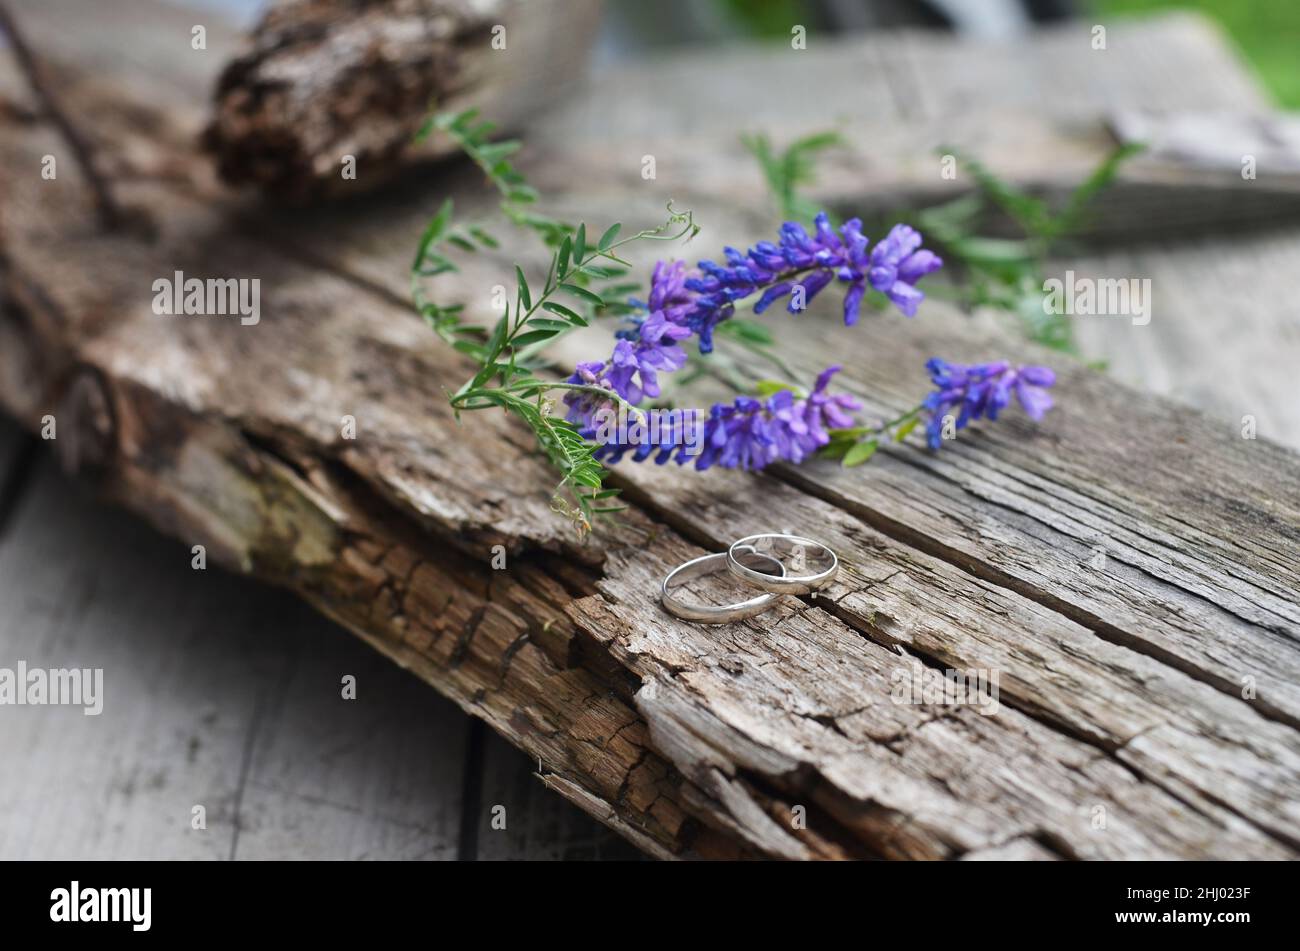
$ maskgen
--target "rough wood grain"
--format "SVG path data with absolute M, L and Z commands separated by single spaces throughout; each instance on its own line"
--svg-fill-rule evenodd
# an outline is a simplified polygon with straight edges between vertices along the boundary
M 654 855 L 982 857 L 1008 849 L 1064 857 L 1294 856 L 1300 783 L 1296 578 L 1300 462 L 1264 439 L 1246 445 L 1187 409 L 1145 397 L 1079 367 L 1063 366 L 1059 410 L 1037 431 L 1013 418 L 929 457 L 911 446 L 887 451 L 865 471 L 818 464 L 755 478 L 732 472 L 695 477 L 627 465 L 618 474 L 635 506 L 623 521 L 581 547 L 546 509 L 547 473 L 511 420 L 484 413 L 457 429 L 438 393 L 465 369 L 410 316 L 388 284 L 405 264 L 409 223 L 355 208 L 315 212 L 296 229 L 212 206 L 198 172 L 178 182 L 146 176 L 124 191 L 157 225 L 156 238 L 108 239 L 79 224 L 86 197 L 73 180 L 55 189 L 9 188 L 4 205 L 8 299 L 0 340 L 11 357 L 0 377 L 0 399 L 30 423 L 41 406 L 61 405 L 82 471 L 98 474 L 101 487 L 185 540 L 202 540 L 226 563 L 290 587 L 458 702 L 541 763 L 547 783 Z M 790 602 L 758 621 L 707 630 L 671 620 L 653 601 L 653 586 L 669 565 L 771 522 L 823 532 L 843 557 L 843 578 L 825 597 Z M 792 360 L 805 371 L 835 355 L 873 413 L 904 407 L 924 385 L 918 368 L 933 351 L 961 360 L 990 351 L 1040 362 L 1044 356 L 938 305 L 917 321 L 873 317 L 848 336 L 814 315 L 777 325 Z M 161 318 L 148 311 L 150 281 L 172 269 L 263 278 L 263 322 Z M 985 668 L 1001 674 L 1000 712 L 889 700 L 896 671 L 911 665 L 898 648 L 928 668 Z M 560 199 L 594 220 L 660 204 L 663 183 L 630 194 L 615 176 L 593 177 Z M 50 147 L 47 130 L 30 129 L 0 144 L 10 168 Z M 673 195 L 721 216 L 716 242 L 740 241 L 723 199 L 686 189 Z M 182 168 L 191 158 L 164 127 L 138 139 Z M 103 135 L 136 142 L 110 96 L 95 113 Z M 488 257 L 459 287 L 476 305 L 493 261 Z M 341 437 L 342 415 L 356 415 L 358 439 Z M 490 567 L 495 544 L 509 551 L 507 571 Z M 1257 695 L 1242 695 L 1241 676 L 1256 678 Z

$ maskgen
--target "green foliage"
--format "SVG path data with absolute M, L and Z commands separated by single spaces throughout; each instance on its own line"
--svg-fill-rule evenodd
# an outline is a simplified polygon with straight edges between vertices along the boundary
M 854 427 L 829 430 L 830 442 L 819 451 L 821 456 L 839 460 L 844 467 L 855 467 L 869 461 L 883 442 L 892 441 L 900 444 L 921 423 L 923 407 L 918 405 L 897 417 L 874 427 Z
M 446 132 L 479 166 L 501 194 L 500 209 L 513 224 L 536 234 L 550 251 L 549 267 L 542 281 L 530 281 L 522 265 L 514 266 L 514 295 L 489 335 L 485 328 L 462 323 L 463 304 L 438 304 L 425 293 L 426 280 L 457 270 L 448 246 L 467 253 L 500 246 L 481 223 L 457 225 L 451 200 L 445 201 L 422 233 L 411 269 L 412 298 L 418 311 L 440 337 L 477 362 L 479 370 L 449 398 L 455 412 L 501 408 L 521 418 L 533 432 L 537 445 L 560 475 L 551 506 L 574 521 L 585 533 L 595 517 L 620 510 L 613 500 L 619 490 L 603 488 L 606 471 L 593 454 L 595 448 L 556 410 L 552 392 L 588 391 L 636 416 L 640 411 L 607 389 L 540 378 L 533 358 L 562 335 L 587 325 L 594 317 L 625 310 L 609 298 L 635 293 L 639 285 L 617 282 L 628 275 L 630 264 L 618 255 L 619 248 L 639 240 L 679 240 L 698 232 L 690 213 L 677 213 L 669 206 L 669 217 L 662 225 L 620 238 L 621 225 L 610 225 L 592 246 L 584 223 L 573 226 L 531 209 L 539 196 L 508 159 L 519 148 L 516 142 L 490 142 L 493 124 L 478 119 L 476 110 L 461 113 L 431 117 L 420 130 L 420 139 L 436 131 Z
M 958 288 L 960 302 L 970 307 L 987 306 L 1004 311 L 1016 319 L 1029 339 L 1051 348 L 1077 354 L 1070 323 L 1064 315 L 1045 313 L 1042 306 L 1044 278 L 1048 256 L 1055 243 L 1076 233 L 1085 224 L 1091 201 L 1112 183 L 1124 161 L 1142 150 L 1141 145 L 1129 144 L 1116 149 L 1070 194 L 1060 211 L 1053 211 L 1046 203 L 1003 180 L 977 160 L 947 146 L 937 152 L 956 156 L 977 185 L 978 192 L 914 214 L 918 226 L 926 236 L 942 246 L 947 262 L 958 265 L 966 283 Z M 978 235 L 978 220 L 989 206 L 998 208 L 1008 216 L 1024 234 L 1019 238 L 996 238 Z
M 782 219 L 810 222 L 819 210 L 817 206 L 799 195 L 799 190 L 815 182 L 815 162 L 819 154 L 827 150 L 845 144 L 838 132 L 828 131 L 806 136 L 792 143 L 778 154 L 766 134 L 742 135 L 741 142 L 759 163 L 769 188 L 777 202 Z

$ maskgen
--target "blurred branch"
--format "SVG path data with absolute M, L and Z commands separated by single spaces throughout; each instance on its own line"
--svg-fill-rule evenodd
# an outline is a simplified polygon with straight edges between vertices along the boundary
M 108 231 L 117 228 L 123 219 L 120 209 L 113 197 L 108 182 L 96 169 L 94 148 L 81 134 L 50 89 L 41 65 L 5 3 L 0 3 L 0 29 L 9 37 L 16 60 L 44 114 L 49 117 L 67 143 L 91 190 L 100 224 Z

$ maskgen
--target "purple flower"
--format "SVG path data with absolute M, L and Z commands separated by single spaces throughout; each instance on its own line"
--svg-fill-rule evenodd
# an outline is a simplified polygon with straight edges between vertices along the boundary
M 596 393 L 583 391 L 567 391 L 563 399 L 568 408 L 566 419 L 584 431 L 592 426 L 592 419 L 596 412 L 605 406 L 611 405 L 611 400 Z M 603 388 L 613 392 L 613 386 L 606 376 L 609 364 L 601 361 L 580 363 L 566 382 Z
M 643 397 L 657 398 L 661 392 L 658 381 L 658 371 L 671 372 L 681 368 L 688 356 L 675 342 L 691 335 L 689 328 L 667 321 L 664 311 L 655 311 L 635 325 L 633 338 L 622 337 L 617 341 L 609 362 L 581 363 L 567 382 L 599 386 L 616 393 L 629 403 L 638 404 Z M 568 420 L 588 429 L 593 413 L 610 401 L 595 394 L 571 390 L 564 398 L 569 407 Z
M 1013 368 L 1005 361 L 971 365 L 950 363 L 939 358 L 931 358 L 926 366 L 937 389 L 927 396 L 922 405 L 927 418 L 927 443 L 933 450 L 941 447 L 945 416 L 954 416 L 956 429 L 964 428 L 970 421 L 986 416 L 991 420 L 996 420 L 1000 411 L 1009 404 L 1013 393 L 1028 416 L 1038 422 L 1054 403 L 1046 390 L 1055 383 L 1055 374 L 1050 368 L 1030 365 Z
M 886 294 L 907 317 L 914 316 L 917 308 L 925 296 L 914 287 L 917 280 L 942 266 L 942 260 L 928 250 L 921 249 L 922 237 L 916 230 L 904 224 L 897 224 L 872 251 L 869 278 L 872 287 Z
M 656 263 L 652 277 L 649 299 L 644 308 L 651 313 L 662 313 L 664 319 L 673 324 L 684 324 L 688 316 L 695 306 L 694 295 L 685 288 L 686 274 L 685 261 L 669 262 L 661 262 Z
M 608 391 L 635 405 L 644 398 L 660 396 L 658 373 L 678 370 L 687 359 L 678 342 L 697 335 L 701 353 L 712 352 L 714 328 L 734 315 L 736 302 L 758 294 L 753 311 L 761 313 L 781 298 L 790 297 L 787 310 L 797 314 L 834 281 L 847 285 L 842 308 L 846 325 L 855 324 L 868 286 L 884 293 L 909 317 L 925 295 L 914 287 L 917 280 L 943 264 L 936 255 L 921 248 L 921 235 L 910 227 L 898 224 L 874 250 L 856 218 L 835 230 L 824 212 L 816 216 L 812 233 L 795 221 L 782 225 L 777 243 L 764 240 L 745 252 L 732 247 L 724 248 L 725 265 L 704 259 L 690 272 L 684 262 L 659 262 L 654 269 L 647 301 L 632 301 L 641 311 L 619 332 L 609 361 L 581 364 L 568 381 Z M 759 468 L 776 458 L 798 461 L 829 441 L 825 425 L 842 426 L 859 404 L 849 396 L 828 396 L 824 391 L 837 366 L 823 373 L 808 398 L 779 393 L 764 401 L 747 398 L 715 406 L 708 419 L 709 440 L 696 465 Z M 612 401 L 598 392 L 570 391 L 566 394 L 567 418 L 585 432 L 591 430 L 593 414 Z M 634 448 L 638 459 L 646 458 L 650 450 L 639 446 L 605 447 L 609 459 Z
M 788 311 L 798 314 L 835 278 L 848 285 L 843 304 L 844 321 L 851 326 L 858 321 L 861 302 L 868 285 L 886 294 L 907 316 L 913 316 L 925 295 L 914 286 L 920 278 L 943 265 L 939 256 L 920 248 L 922 236 L 907 225 L 896 225 L 882 242 L 868 253 L 869 239 L 861 233 L 861 220 L 850 219 L 836 232 L 824 211 L 816 217 L 812 235 L 798 222 L 787 222 L 780 230 L 779 244 L 760 242 L 744 254 L 734 248 L 725 248 L 726 266 L 708 260 L 699 262 L 699 275 L 685 279 L 684 288 L 696 292 L 695 309 L 684 320 L 700 337 L 701 352 L 711 351 L 713 327 L 734 313 L 734 302 L 761 292 L 753 311 L 760 314 L 777 301 L 789 295 Z
M 823 422 L 829 423 L 832 428 L 849 428 L 855 423 L 850 413 L 861 409 L 862 405 L 857 399 L 847 394 L 830 395 L 825 392 L 832 377 L 842 368 L 838 365 L 833 365 L 822 372 L 818 377 L 813 391 L 809 396 L 807 402 L 806 420 L 810 431 L 820 446 L 829 441 L 829 435 L 824 432 Z
M 649 430 L 642 430 L 634 441 L 629 438 L 611 440 L 596 450 L 595 456 L 615 464 L 630 450 L 634 461 L 642 461 L 654 454 L 656 463 L 662 464 L 671 458 L 682 464 L 694 458 L 695 469 L 702 470 L 715 466 L 759 470 L 778 459 L 799 463 L 829 441 L 824 422 L 836 426 L 853 424 L 848 412 L 860 409 L 862 404 L 847 394 L 831 395 L 825 392 L 831 378 L 840 368 L 836 366 L 823 371 L 809 397 L 797 397 L 791 390 L 782 390 L 762 400 L 742 395 L 731 404 L 719 403 L 712 407 L 700 430 L 689 430 L 683 425 L 661 429 L 656 440 Z

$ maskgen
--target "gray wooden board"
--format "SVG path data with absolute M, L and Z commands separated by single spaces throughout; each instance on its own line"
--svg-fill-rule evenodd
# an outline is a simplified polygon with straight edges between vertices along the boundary
M 640 860 L 643 855 L 629 843 L 615 836 L 575 806 L 546 789 L 538 779 L 538 763 L 495 734 L 485 730 L 482 785 L 477 836 L 477 857 L 481 860 L 521 859 L 534 860 Z
M 0 857 L 20 858 L 449 857 L 456 850 L 465 718 L 451 706 L 289 597 L 214 570 L 192 571 L 188 549 L 162 539 L 129 516 L 92 505 L 44 459 L 0 547 L 0 667 L 103 667 L 105 704 L 99 717 L 61 706 L 0 706 L 0 760 L 13 766 L 0 773 Z M 339 684 L 344 672 L 358 676 L 358 700 L 343 701 Z M 207 831 L 191 830 L 192 807 L 206 807 Z
M 1107 252 L 1055 266 L 1060 277 L 1068 267 L 1080 278 L 1150 280 L 1150 321 L 1143 327 L 1124 317 L 1075 318 L 1076 337 L 1087 356 L 1105 360 L 1110 374 L 1122 382 L 1194 405 L 1236 432 L 1253 416 L 1258 436 L 1300 448 L 1300 399 L 1296 398 L 1295 373 L 1300 364 L 1300 306 L 1296 299 L 1296 270 L 1300 262 L 1300 228 L 1282 232 L 1163 243 Z
M 0 546 L 0 667 L 103 667 L 105 704 L 100 716 L 85 716 L 79 707 L 0 706 L 0 817 L 0 858 L 146 859 L 151 858 L 454 858 L 457 854 L 467 719 L 449 703 L 289 596 L 213 570 L 193 571 L 187 549 L 159 537 L 130 516 L 94 505 L 43 458 Z M 616 837 L 580 813 L 558 825 L 549 819 L 545 798 L 573 810 L 538 784 L 532 794 L 509 771 L 528 764 L 493 757 L 493 782 L 530 803 L 517 811 L 515 839 L 536 853 L 547 829 L 557 829 L 589 849 Z M 357 676 L 357 700 L 342 700 L 340 682 L 345 673 Z M 7 449 L 19 436 L 8 419 L 0 425 L 0 447 Z M 206 806 L 207 831 L 191 830 L 192 807 Z M 510 848 L 493 847 L 493 857 L 511 857 Z M 533 817 L 542 825 L 542 832 L 527 829 Z

